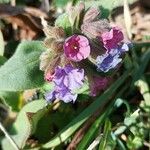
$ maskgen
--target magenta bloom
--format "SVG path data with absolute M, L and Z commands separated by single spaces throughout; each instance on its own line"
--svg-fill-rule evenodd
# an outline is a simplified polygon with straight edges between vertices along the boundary
M 87 58 L 90 54 L 90 49 L 89 42 L 87 38 L 81 35 L 74 35 L 72 36 L 67 39 L 66 40 L 64 44 L 64 50 L 65 54 L 67 57 L 69 59 L 73 61 L 78 62 L 82 60 Z
M 91 94 L 90 95 L 94 97 L 95 96 L 97 96 L 97 94 L 100 94 L 98 93 L 105 89 L 108 85 L 110 79 L 105 77 L 95 77 L 97 76 L 93 77 L 93 80 L 90 87 L 91 91 Z
M 118 44 L 123 40 L 123 37 L 124 39 L 122 31 L 117 28 L 118 27 L 114 27 L 109 31 L 105 32 L 101 35 L 101 39 L 103 43 L 105 48 L 108 50 L 114 49 L 117 48 Z

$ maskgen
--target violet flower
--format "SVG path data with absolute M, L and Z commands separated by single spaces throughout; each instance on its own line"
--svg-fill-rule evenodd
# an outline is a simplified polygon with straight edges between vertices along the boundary
M 66 87 L 71 90 L 74 90 L 80 88 L 83 84 L 84 74 L 84 70 L 82 69 L 73 68 L 71 65 L 67 65 L 63 68 L 61 67 L 57 67 L 55 70 L 55 72 L 53 80 L 55 84 L 61 88 L 62 87 Z
M 64 88 L 60 88 L 56 86 L 52 91 L 46 94 L 46 100 L 49 102 L 51 102 L 55 100 L 56 99 L 58 99 L 64 101 L 65 103 L 72 102 L 72 101 L 75 102 L 77 98 L 77 94 L 70 92 L 72 91 L 65 87 Z
M 50 93 L 46 94 L 46 100 L 49 101 L 53 101 L 55 99 L 59 99 L 67 103 L 72 101 L 75 102 L 77 95 L 74 91 L 82 87 L 84 78 L 84 70 L 82 69 L 74 68 L 70 65 L 67 65 L 63 68 L 59 66 L 55 69 L 55 72 L 53 76 L 53 81 L 55 85 L 54 89 Z
M 68 59 L 73 61 L 78 62 L 82 60 L 87 58 L 90 54 L 90 49 L 89 42 L 87 38 L 81 35 L 74 35 L 66 39 L 63 48 L 64 46 L 64 51 L 66 56 L 67 56 Z

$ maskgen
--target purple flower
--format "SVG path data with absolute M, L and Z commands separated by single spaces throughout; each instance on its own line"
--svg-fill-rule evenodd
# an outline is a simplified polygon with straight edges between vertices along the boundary
M 102 55 L 97 57 L 96 62 L 97 68 L 99 71 L 108 72 L 109 70 L 114 68 L 118 66 L 117 65 L 122 61 L 122 58 L 120 58 L 121 54 L 127 51 L 129 50 L 127 49 L 129 49 L 127 44 L 124 44 L 115 49 L 111 49 L 108 53 L 107 51 L 106 53 Z
M 74 93 L 74 91 L 82 87 L 84 78 L 84 70 L 82 69 L 74 68 L 70 65 L 67 65 L 63 68 L 59 66 L 55 69 L 55 72 L 53 76 L 53 80 L 52 81 L 54 82 L 55 86 L 54 90 L 49 93 L 46 95 L 46 99 L 49 101 L 53 101 L 54 99 L 58 99 L 62 100 L 67 103 L 68 102 L 73 101 L 73 103 L 76 99 L 77 98 L 77 94 Z
M 84 70 L 82 69 L 73 68 L 71 65 L 67 65 L 63 68 L 61 67 L 57 67 L 55 70 L 55 72 L 53 80 L 55 84 L 61 88 L 62 87 L 66 87 L 71 90 L 74 90 L 80 88 L 83 84 L 84 74 Z
M 65 88 L 60 88 L 56 86 L 52 91 L 46 94 L 46 99 L 47 101 L 51 101 L 51 102 L 55 100 L 56 99 L 58 99 L 64 101 L 66 103 L 73 101 L 74 103 L 77 98 L 77 94 L 71 92 L 68 88 L 64 87 Z
M 120 52 L 120 54 L 121 54 L 128 51 L 129 49 L 129 47 L 131 43 L 126 43 L 128 44 L 125 43 L 120 46 L 118 46 L 118 52 Z
M 69 59 L 73 61 L 78 62 L 82 60 L 87 58 L 90 54 L 90 49 L 89 42 L 87 38 L 81 35 L 74 35 L 72 36 L 67 39 L 66 40 L 64 44 L 64 50 L 65 54 L 67 57 Z
M 114 49 L 118 47 L 118 44 L 122 41 L 124 37 L 123 38 L 123 33 L 121 32 L 122 31 L 117 28 L 117 27 L 113 27 L 110 31 L 105 32 L 101 35 L 101 39 L 103 43 L 105 48 L 108 50 Z

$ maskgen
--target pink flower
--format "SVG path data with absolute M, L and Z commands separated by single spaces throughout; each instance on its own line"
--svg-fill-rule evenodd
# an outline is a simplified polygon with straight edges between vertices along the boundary
M 110 80 L 109 78 L 104 77 L 100 77 L 94 76 L 92 81 L 91 84 L 90 88 L 91 90 L 91 94 L 89 95 L 93 96 L 93 97 L 98 95 L 102 90 L 106 89 L 106 87 L 107 87 Z
M 114 49 L 117 48 L 119 41 L 120 43 L 123 39 L 124 38 L 123 35 L 122 31 L 117 28 L 118 27 L 113 27 L 110 31 L 104 32 L 101 36 L 101 38 L 105 48 L 108 50 Z
M 53 80 L 54 76 L 54 74 L 52 74 L 49 72 L 45 74 L 45 80 L 49 82 L 51 82 Z
M 64 44 L 64 49 L 65 55 L 66 55 L 68 59 L 73 61 L 78 62 L 82 60 L 87 58 L 90 54 L 90 49 L 89 42 L 87 38 L 81 35 L 74 35 L 72 36 L 67 39 L 66 40 Z

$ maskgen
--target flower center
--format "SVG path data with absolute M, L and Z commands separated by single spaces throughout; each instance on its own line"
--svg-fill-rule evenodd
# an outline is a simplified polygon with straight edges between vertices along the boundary
M 72 45 L 71 43 L 71 50 L 73 53 L 77 53 L 78 51 L 78 44 L 77 43 L 73 43 Z

